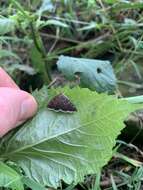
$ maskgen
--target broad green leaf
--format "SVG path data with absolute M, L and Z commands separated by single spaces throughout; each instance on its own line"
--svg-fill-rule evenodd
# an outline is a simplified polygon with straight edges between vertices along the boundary
M 23 183 L 21 181 L 21 176 L 14 170 L 7 165 L 1 162 L 0 163 L 0 187 L 5 187 L 9 188 L 8 187 L 14 190 L 24 190 Z
M 96 90 L 98 92 L 102 92 L 107 91 L 112 92 L 116 87 L 116 79 L 111 65 L 109 61 L 94 60 L 92 59 L 75 58 L 66 56 L 60 56 L 58 61 L 57 64 L 59 71 L 61 71 L 67 79 L 71 80 L 75 80 L 77 75 L 80 79 L 80 84 L 82 87 L 86 87 L 92 90 Z
M 12 32 L 15 28 L 15 24 L 14 20 L 13 20 L 9 18 L 0 18 L 0 35 L 3 35 L 7 33 Z
M 45 92 L 45 88 L 41 91 L 44 91 L 45 97 L 41 98 L 41 96 L 42 92 L 36 92 L 35 96 L 38 100 L 40 97 L 39 105 L 39 110 L 37 114 L 33 119 L 26 123 L 13 134 L 5 137 L 1 143 L 0 157 L 3 159 L 8 159 L 17 163 L 24 171 L 29 178 L 43 185 L 46 185 L 57 188 L 60 184 L 60 180 L 64 181 L 68 184 L 75 184 L 83 180 L 85 175 L 89 174 L 98 173 L 105 164 L 109 161 L 112 156 L 112 150 L 115 145 L 117 136 L 124 127 L 123 120 L 127 117 L 129 113 L 137 108 L 137 106 L 129 103 L 127 101 L 116 99 L 115 97 L 104 94 L 98 94 L 88 89 L 81 89 L 77 87 L 72 89 L 66 87 L 64 88 L 47 90 L 48 96 Z M 73 113 L 56 112 L 48 109 L 47 106 L 49 100 L 59 93 L 64 93 L 76 107 L 78 111 Z

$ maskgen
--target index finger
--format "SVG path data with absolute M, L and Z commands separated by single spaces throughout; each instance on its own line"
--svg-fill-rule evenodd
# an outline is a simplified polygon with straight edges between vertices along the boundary
M 0 67 L 0 87 L 8 87 L 12 88 L 19 89 L 19 87 L 17 85 L 7 73 Z

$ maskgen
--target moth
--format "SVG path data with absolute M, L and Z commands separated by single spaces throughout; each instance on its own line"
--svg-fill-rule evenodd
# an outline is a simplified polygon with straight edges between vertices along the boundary
M 63 112 L 72 113 L 76 111 L 77 111 L 77 109 L 74 104 L 70 101 L 68 97 L 61 93 L 60 94 L 56 96 L 52 99 L 50 100 L 47 107 L 50 109 L 58 112 L 59 111 Z

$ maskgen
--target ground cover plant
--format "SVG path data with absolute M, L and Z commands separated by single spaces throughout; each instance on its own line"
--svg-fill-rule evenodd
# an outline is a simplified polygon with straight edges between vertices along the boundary
M 105 0 L 84 0 L 86 1 L 56 0 L 10 0 L 0 2 L 0 64 L 15 80 L 18 85 L 23 89 L 31 92 L 38 102 L 38 112 L 34 117 L 16 129 L 12 131 L 0 139 L 0 189 L 7 189 L 20 190 L 31 189 L 35 190 L 52 189 L 77 190 L 84 189 L 92 189 L 96 190 L 107 189 L 128 189 L 138 190 L 143 188 L 142 182 L 143 178 L 142 121 L 143 96 L 142 95 L 143 70 L 142 61 L 143 55 L 142 51 L 143 45 L 142 35 L 143 19 L 143 1 Z

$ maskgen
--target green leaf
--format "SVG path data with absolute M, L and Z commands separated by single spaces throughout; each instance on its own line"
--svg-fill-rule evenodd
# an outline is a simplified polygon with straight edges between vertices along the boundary
M 65 27 L 65 28 L 69 27 L 67 24 L 62 22 L 58 20 L 50 19 L 52 20 L 42 21 L 41 22 L 42 26 L 52 25 L 60 27 Z
M 39 10 L 38 9 L 38 13 L 42 14 L 43 12 L 47 11 L 52 12 L 52 11 L 54 8 L 53 4 L 51 0 L 42 0 L 42 4 Z
M 47 104 L 49 97 L 48 93 L 47 88 L 46 86 L 43 86 L 40 91 L 36 90 L 31 94 L 35 97 L 35 98 L 39 106 L 39 109 L 43 107 Z
M 5 164 L 1 162 L 0 163 L 0 187 L 8 187 L 13 189 L 14 190 L 24 190 L 23 184 L 22 184 L 21 180 L 21 176 L 14 170 Z
M 47 190 L 45 188 L 38 183 L 26 177 L 23 177 L 22 180 L 25 185 L 33 190 Z
M 96 90 L 98 92 L 102 92 L 107 91 L 112 92 L 115 90 L 116 86 L 116 79 L 111 65 L 109 61 L 94 60 L 92 59 L 75 58 L 66 56 L 60 56 L 58 61 L 57 64 L 59 71 L 61 71 L 67 79 L 71 80 L 75 80 L 76 78 L 76 74 L 80 79 L 80 84 L 82 87 L 86 87 L 92 90 Z
M 13 20 L 9 18 L 0 18 L 0 35 L 3 35 L 7 33 L 12 32 L 15 28 L 15 24 L 14 20 Z
M 132 28 L 136 28 L 140 26 L 140 24 L 135 21 L 135 20 L 127 18 L 125 18 L 124 21 L 125 22 L 121 24 L 121 27 L 124 28 L 130 28 L 128 27 Z
M 139 96 L 137 96 L 124 98 L 122 99 L 126 100 L 131 103 L 138 104 L 136 103 L 140 104 L 138 103 L 143 103 L 143 95 Z
M 112 5 L 112 4 L 117 3 L 120 1 L 118 0 L 104 0 L 105 2 Z
M 88 24 L 88 25 L 78 29 L 78 31 L 84 31 L 88 30 L 95 29 L 95 28 L 100 29 L 100 25 L 96 22 L 93 21 Z
M 113 5 L 112 11 L 117 12 L 122 11 L 120 10 L 124 10 L 128 9 L 126 10 L 131 9 L 142 9 L 143 7 L 143 2 L 132 2 L 124 0 L 125 1 L 121 0 L 123 1 L 117 4 L 116 3 L 114 7 Z
M 131 25 L 136 26 L 137 24 L 137 22 L 135 20 L 127 18 L 125 18 L 124 21 L 125 24 L 129 26 L 129 25 L 133 26 Z
M 40 36 L 36 36 L 37 40 L 36 45 L 33 45 L 33 46 L 30 52 L 30 57 L 32 62 L 32 66 L 33 66 L 36 72 L 40 73 L 43 80 L 46 84 L 48 83 L 49 85 L 50 77 L 49 75 L 51 74 L 47 74 L 49 70 L 47 68 L 46 70 L 45 59 L 42 52 L 40 51 L 44 51 L 41 49 L 43 49 L 43 45 L 40 38 L 38 37 Z M 50 70 L 50 66 L 49 64 L 49 68 Z
M 44 69 L 45 71 L 44 62 L 44 61 L 41 54 L 37 49 L 34 44 L 33 47 L 31 49 L 30 53 L 30 57 L 32 62 L 32 66 L 34 67 L 36 71 L 42 73 L 43 71 Z
M 116 185 L 115 181 L 112 174 L 111 173 L 110 178 L 112 185 L 113 190 L 118 190 L 118 189 Z
M 8 57 L 12 57 L 20 61 L 21 63 L 21 60 L 19 56 L 12 52 L 8 50 L 1 49 L 0 52 L 0 59 L 3 58 Z
M 137 106 L 126 101 L 118 99 L 112 96 L 108 96 L 107 94 L 98 94 L 87 89 L 81 89 L 77 87 L 72 89 L 64 88 L 47 90 L 48 98 L 44 88 L 41 90 L 45 92 L 45 97 L 41 98 L 42 91 L 41 93 L 36 92 L 35 95 L 36 99 L 40 98 L 39 105 L 40 108 L 36 116 L 30 121 L 26 123 L 13 134 L 3 138 L 3 143 L 1 143 L 1 159 L 8 159 L 17 163 L 23 169 L 25 173 L 30 179 L 34 180 L 42 185 L 47 185 L 55 188 L 60 185 L 60 180 L 64 180 L 68 184 L 76 184 L 81 181 L 83 181 L 85 175 L 90 174 L 98 173 L 105 164 L 109 161 L 112 156 L 113 151 L 112 150 L 115 145 L 117 136 L 124 127 L 123 120 L 127 117 L 129 113 L 137 108 Z M 78 111 L 73 113 L 67 113 L 51 111 L 47 107 L 48 101 L 59 93 L 64 93 L 76 107 Z
M 96 0 L 88 0 L 87 3 L 87 7 L 90 8 L 97 8 L 97 4 Z
M 10 69 L 14 71 L 15 70 L 23 71 L 28 74 L 30 75 L 34 75 L 35 74 L 35 70 L 31 67 L 28 65 L 23 65 L 25 64 L 21 65 L 23 64 L 18 64 L 14 63 L 16 64 L 12 64 L 10 68 Z M 9 65 L 8 64 L 8 66 L 9 66 Z

